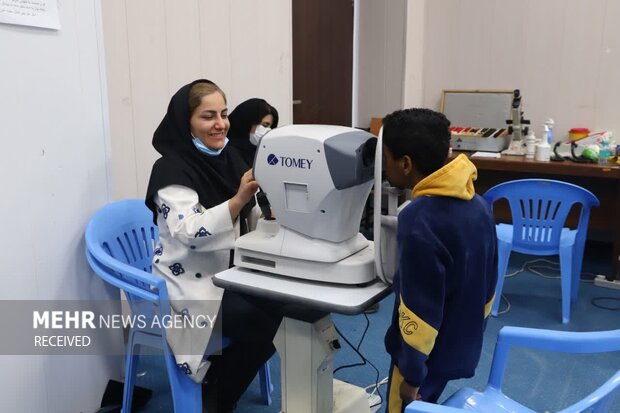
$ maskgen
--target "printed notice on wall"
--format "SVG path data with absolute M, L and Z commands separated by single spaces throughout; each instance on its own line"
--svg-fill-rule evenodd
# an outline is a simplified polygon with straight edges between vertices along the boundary
M 54 29 L 60 29 L 57 0 L 0 0 L 0 23 L 30 26 Z

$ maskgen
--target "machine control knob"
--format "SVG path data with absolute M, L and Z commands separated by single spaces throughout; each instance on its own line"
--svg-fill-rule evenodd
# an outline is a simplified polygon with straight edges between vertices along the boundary
M 338 339 L 334 339 L 334 340 L 330 342 L 330 346 L 333 350 L 337 350 L 341 348 L 341 345 Z

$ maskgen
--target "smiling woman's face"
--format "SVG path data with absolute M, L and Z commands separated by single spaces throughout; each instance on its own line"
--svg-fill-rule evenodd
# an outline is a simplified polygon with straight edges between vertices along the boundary
M 225 138 L 230 127 L 230 123 L 228 119 L 228 109 L 224 98 L 220 93 L 216 92 L 202 97 L 200 105 L 193 111 L 190 120 L 190 128 L 193 136 L 199 139 L 203 144 L 212 149 L 220 149 L 224 146 Z

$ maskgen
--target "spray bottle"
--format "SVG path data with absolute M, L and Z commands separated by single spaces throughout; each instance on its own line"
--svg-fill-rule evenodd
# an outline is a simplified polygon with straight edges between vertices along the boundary
M 547 133 L 547 142 L 551 147 L 553 144 L 553 131 L 554 123 L 553 119 L 549 118 L 548 118 L 545 123 L 544 125 L 548 128 L 546 129 Z

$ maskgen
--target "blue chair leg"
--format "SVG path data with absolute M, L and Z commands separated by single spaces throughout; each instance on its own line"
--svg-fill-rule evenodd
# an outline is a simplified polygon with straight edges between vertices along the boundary
M 139 361 L 139 355 L 128 355 L 126 358 L 125 380 L 123 390 L 123 394 L 122 409 L 121 413 L 131 413 L 131 409 L 133 396 L 133 390 L 135 385 L 136 371 L 136 367 Z
M 266 405 L 270 406 L 272 401 L 271 397 L 271 393 L 273 390 L 273 385 L 271 380 L 269 360 L 260 368 L 259 373 L 261 397 L 262 402 Z
M 512 245 L 498 240 L 498 278 L 496 288 L 495 299 L 493 303 L 491 312 L 493 316 L 497 316 L 501 302 L 501 294 L 511 252 Z
M 174 413 L 202 413 L 202 391 L 201 384 L 195 382 L 182 370 L 177 365 L 174 357 L 169 350 L 164 354 L 170 384 L 174 409 Z
M 133 394 L 133 390 L 135 383 L 138 361 L 139 363 L 139 351 L 140 345 L 135 343 L 135 331 L 130 331 L 129 337 L 126 350 L 125 364 L 125 379 L 123 391 L 122 413 L 131 413 L 131 409 Z
M 126 351 L 127 355 L 125 358 L 125 383 L 123 386 L 123 403 L 121 413 L 131 413 L 131 404 L 133 400 L 133 389 L 136 384 L 136 376 L 138 372 L 138 364 L 140 360 L 140 349 L 142 344 L 140 337 L 140 330 L 129 330 L 129 338 L 127 341 L 127 347 Z
M 565 324 L 569 323 L 570 319 L 570 311 L 572 290 L 573 278 L 572 270 L 573 266 L 573 252 L 571 247 L 561 247 L 559 256 L 560 256 L 561 289 L 562 291 L 562 322 Z
M 202 413 L 202 393 L 201 384 L 196 383 L 182 370 L 177 365 L 174 357 L 164 338 L 159 335 L 148 332 L 143 332 L 139 330 L 131 331 L 127 349 L 127 361 L 122 413 L 130 413 L 133 390 L 135 383 L 136 369 L 141 346 L 163 349 L 165 362 L 170 385 L 174 412 L 193 413 Z
M 572 281 L 571 298 L 574 302 L 577 299 L 581 280 L 581 274 L 583 258 L 584 249 L 584 245 L 580 244 L 577 240 L 573 248 L 572 267 Z

